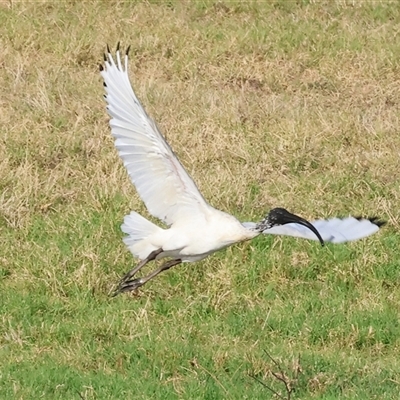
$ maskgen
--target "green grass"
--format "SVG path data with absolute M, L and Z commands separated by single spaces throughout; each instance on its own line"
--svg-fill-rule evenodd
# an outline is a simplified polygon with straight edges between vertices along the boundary
M 400 204 L 399 167 L 400 41 L 398 37 L 399 5 L 395 2 L 279 2 L 150 2 L 0 3 L 0 218 L 0 399 L 277 399 L 266 386 L 287 397 L 284 385 L 271 374 L 284 372 L 294 389 L 290 399 L 395 399 L 400 389 L 400 257 L 398 253 Z M 389 222 L 378 234 L 358 242 L 321 248 L 317 243 L 288 238 L 264 237 L 228 249 L 196 264 L 178 266 L 146 285 L 137 296 L 108 297 L 118 278 L 136 262 L 122 244 L 120 226 L 124 215 L 133 209 L 147 215 L 118 158 L 109 131 L 98 67 L 106 44 L 114 45 L 120 40 L 123 46 L 132 45 L 130 71 L 134 88 L 211 204 L 244 220 L 259 220 L 271 207 L 282 206 L 309 219 L 341 215 L 378 215 Z

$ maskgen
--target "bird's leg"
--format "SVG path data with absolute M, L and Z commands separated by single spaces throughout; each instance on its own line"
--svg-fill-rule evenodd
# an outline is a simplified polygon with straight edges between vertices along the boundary
M 149 262 L 155 260 L 158 254 L 159 255 L 163 250 L 161 249 L 157 249 L 159 250 L 155 250 L 149 254 L 146 258 L 141 261 L 131 270 L 123 276 L 119 283 L 117 288 L 112 295 L 113 297 L 120 293 L 120 290 L 127 281 L 129 281 L 132 276 L 133 276 L 142 268 Z
M 162 249 L 158 249 L 153 251 L 143 260 L 138 263 L 136 267 L 131 270 L 123 276 L 120 282 L 120 285 L 127 281 L 149 262 L 155 260 L 158 255 L 163 251 Z
M 120 284 L 119 288 L 117 289 L 116 294 L 126 292 L 132 291 L 138 288 L 143 285 L 156 276 L 162 272 L 169 269 L 174 266 L 181 263 L 183 261 L 180 259 L 174 259 L 176 260 L 171 260 L 165 263 L 157 269 L 152 272 L 144 277 L 131 280 L 126 280 Z

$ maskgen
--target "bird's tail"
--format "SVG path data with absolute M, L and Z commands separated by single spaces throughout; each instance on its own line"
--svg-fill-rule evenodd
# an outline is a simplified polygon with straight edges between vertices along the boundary
M 140 259 L 146 258 L 155 248 L 151 245 L 149 240 L 145 240 L 155 234 L 161 228 L 146 219 L 136 212 L 132 211 L 129 215 L 125 216 L 121 229 L 127 235 L 123 240 L 128 248 L 134 256 Z

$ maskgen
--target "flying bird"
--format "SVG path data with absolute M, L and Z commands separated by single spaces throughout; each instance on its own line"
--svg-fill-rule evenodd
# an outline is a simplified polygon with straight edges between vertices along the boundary
M 135 290 L 162 272 L 180 263 L 198 261 L 219 250 L 239 242 L 250 240 L 261 234 L 288 235 L 313 240 L 318 240 L 322 246 L 326 242 L 339 243 L 360 239 L 377 232 L 383 223 L 376 218 L 365 219 L 350 217 L 342 219 L 338 218 L 310 222 L 282 208 L 274 208 L 259 222 L 241 222 L 233 216 L 212 207 L 204 198 L 194 182 L 182 165 L 153 120 L 149 117 L 133 90 L 128 75 L 128 47 L 122 64 L 120 48 L 118 43 L 114 59 L 107 45 L 107 52 L 104 56 L 104 65 L 100 65 L 101 74 L 104 80 L 105 98 L 110 119 L 111 132 L 115 139 L 115 145 L 131 179 L 150 214 L 162 221 L 168 228 L 158 226 L 134 211 L 125 217 L 121 229 L 126 235 L 123 240 L 134 257 L 141 261 L 122 278 L 114 294 Z M 148 275 L 138 278 L 134 277 L 148 262 L 165 258 L 169 259 Z

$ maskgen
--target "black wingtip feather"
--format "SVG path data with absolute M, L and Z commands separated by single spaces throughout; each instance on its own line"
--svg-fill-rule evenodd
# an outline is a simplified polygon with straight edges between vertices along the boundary
M 379 217 L 367 217 L 357 216 L 353 218 L 356 218 L 357 220 L 361 220 L 365 219 L 368 220 L 372 223 L 379 227 L 379 228 L 387 224 L 387 221 L 380 220 Z
M 378 217 L 374 217 L 372 218 L 368 218 L 370 222 L 378 226 L 379 227 L 381 227 L 387 224 L 387 221 L 380 220 Z
M 104 81 L 103 83 L 103 86 L 106 87 L 107 87 L 107 85 Z
M 117 53 L 120 49 L 120 41 L 118 41 L 116 49 Z
M 130 52 L 131 45 L 129 45 L 126 51 L 126 56 L 130 55 L 129 54 L 129 50 Z
M 99 70 L 102 71 L 104 70 L 104 68 L 102 64 L 99 64 Z
M 106 45 L 107 47 L 107 53 L 110 54 L 111 54 L 111 52 L 108 44 Z
M 106 62 L 107 61 L 107 57 L 105 53 L 104 52 L 103 57 L 104 61 Z

